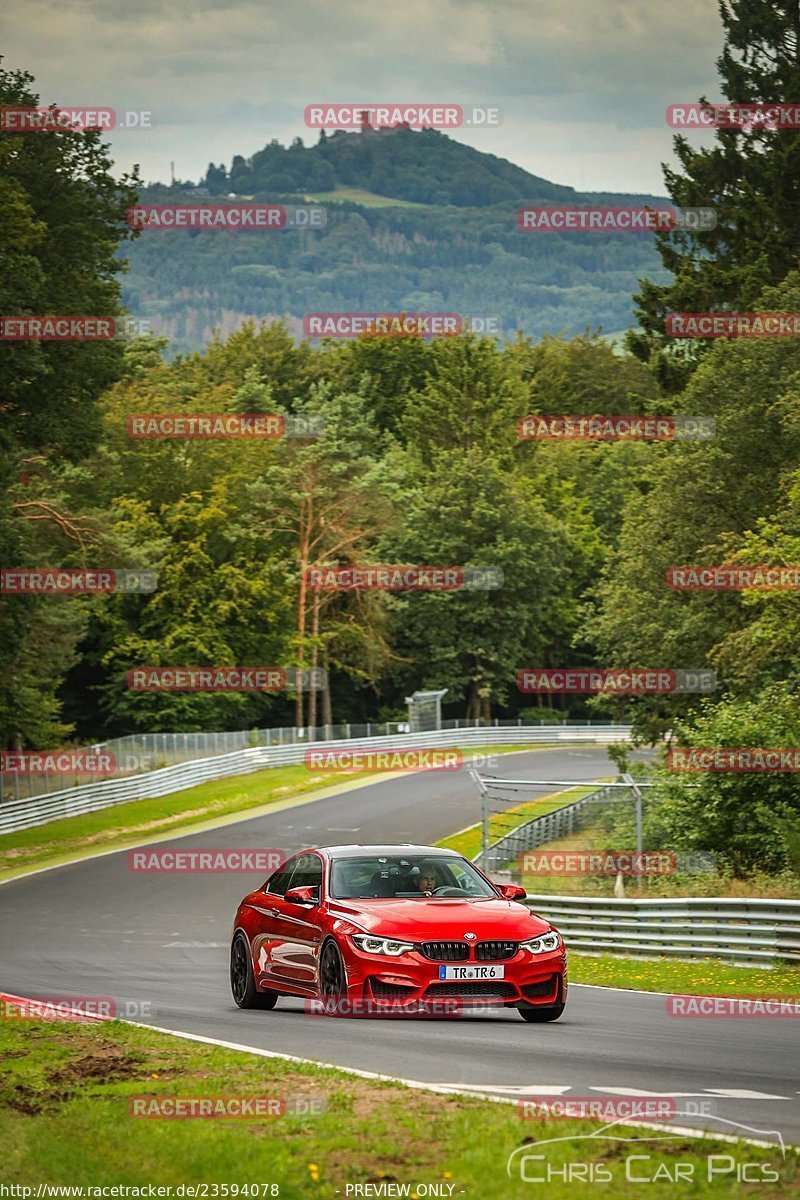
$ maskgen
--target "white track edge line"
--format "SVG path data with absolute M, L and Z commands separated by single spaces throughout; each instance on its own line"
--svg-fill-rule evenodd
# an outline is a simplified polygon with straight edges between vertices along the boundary
M 469 1099 L 487 1100 L 492 1102 L 517 1105 L 521 1097 L 508 1097 L 464 1091 L 456 1084 L 435 1084 L 335 1064 L 245 1045 L 207 1036 L 162 1028 L 122 1019 L 123 1023 L 184 1039 L 269 1058 L 274 1058 L 336 1071 L 376 1081 L 396 1083 L 411 1089 L 427 1091 L 438 1094 L 456 1095 Z M 776 1149 L 775 1144 L 756 1139 L 744 1138 L 685 1127 L 643 1121 L 631 1120 L 623 1123 L 635 1127 L 670 1131 L 681 1135 L 736 1144 L 744 1143 L 761 1148 Z M 800 1151 L 800 1146 L 784 1143 L 788 1147 Z
M 465 1091 L 456 1084 L 437 1084 L 414 1080 L 316 1060 L 202 1035 L 155 1026 L 116 1017 L 122 1024 L 187 1040 L 262 1057 L 309 1065 L 376 1081 L 396 1083 L 414 1090 L 422 1090 L 437 1094 L 459 1095 L 463 1098 L 484 1100 L 492 1102 L 517 1105 L 521 1097 L 508 1097 Z M 737 1144 L 741 1143 L 774 1150 L 775 1144 L 755 1139 L 741 1138 L 726 1134 L 719 1134 L 709 1131 L 644 1121 L 630 1120 L 623 1123 L 632 1127 L 671 1131 L 686 1136 Z M 6 998 L 36 1003 L 32 998 L 3 993 Z M 89 1017 L 89 1021 L 104 1022 L 107 1018 Z M 784 1143 L 796 1151 L 800 1151 L 800 1147 Z

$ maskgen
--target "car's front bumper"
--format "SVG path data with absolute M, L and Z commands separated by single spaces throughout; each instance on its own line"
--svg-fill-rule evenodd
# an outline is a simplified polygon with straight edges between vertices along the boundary
M 452 1000 L 463 1006 L 514 1005 L 524 1003 L 551 1007 L 566 1000 L 566 955 L 562 949 L 538 956 L 521 949 L 512 957 L 492 964 L 476 963 L 472 960 L 453 965 L 478 966 L 500 966 L 504 967 L 502 980 L 461 981 L 439 979 L 440 963 L 428 959 L 416 950 L 395 958 L 364 953 L 350 941 L 344 953 L 349 997 L 369 1001 L 413 1005 Z

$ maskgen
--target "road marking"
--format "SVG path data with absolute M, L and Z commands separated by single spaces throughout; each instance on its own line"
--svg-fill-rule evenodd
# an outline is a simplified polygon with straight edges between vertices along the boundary
M 680 1092 L 668 1091 L 654 1092 L 646 1089 L 610 1086 L 591 1086 L 588 1090 L 622 1096 L 644 1098 L 661 1098 L 666 1095 L 672 1098 L 705 1098 L 708 1090 L 689 1092 Z
M 655 1092 L 643 1089 L 611 1086 L 596 1087 L 592 1085 L 591 1091 L 603 1092 L 623 1096 L 646 1098 L 662 1097 L 666 1095 L 672 1098 L 706 1098 L 710 1096 L 717 1096 L 734 1099 L 785 1100 L 791 1098 L 786 1096 L 745 1089 L 706 1088 L 701 1091 L 689 1092 Z
M 434 1084 L 365 1070 L 240 1044 L 221 1039 L 125 1020 L 126 1024 L 191 1041 L 218 1046 L 230 1050 L 286 1061 L 307 1064 L 381 1082 L 395 1082 L 410 1088 L 441 1094 L 461 1095 L 475 1099 L 481 1098 L 490 1103 L 517 1104 L 517 1098 L 490 1093 L 480 1096 L 465 1089 L 463 1085 Z M 633 1127 L 646 1128 L 700 1139 L 721 1141 L 733 1144 L 743 1143 L 774 1150 L 775 1143 L 702 1129 L 638 1120 L 626 1120 L 625 1124 Z
M 716 1096 L 733 1099 L 776 1100 L 788 1100 L 792 1097 L 745 1089 L 735 1089 L 707 1088 L 700 1091 L 654 1091 L 641 1088 L 602 1085 L 598 1086 L 590 1085 L 588 1090 L 598 1093 L 635 1098 L 661 1098 L 665 1096 L 676 1099 L 691 1098 L 706 1098 Z M 462 1090 L 478 1093 L 486 1093 L 531 1096 L 563 1095 L 572 1090 L 575 1085 L 496 1085 L 466 1084 L 450 1085 L 443 1083 L 438 1085 L 443 1087 L 457 1086 Z
M 466 1091 L 478 1093 L 507 1094 L 526 1096 L 541 1096 L 562 1095 L 571 1090 L 571 1085 L 511 1085 L 467 1084 L 463 1083 L 455 1084 L 439 1083 L 437 1087 L 457 1087 L 462 1091 Z
M 461 1095 L 475 1099 L 480 1098 L 493 1103 L 514 1104 L 519 1103 L 514 1097 L 488 1093 L 479 1097 L 464 1086 L 428 1083 L 293 1055 L 206 1036 L 157 1026 L 121 1018 L 124 1024 L 182 1039 L 266 1058 L 312 1065 L 346 1074 L 378 1081 L 399 1083 L 412 1089 L 436 1093 Z M 774 1149 L 774 1143 L 692 1128 L 631 1119 L 624 1124 L 634 1127 L 646 1128 L 703 1139 L 712 1139 L 736 1144 L 743 1143 Z M 30 999 L 0 992 L 0 998 L 16 1000 Z
M 755 1090 L 740 1089 L 710 1088 L 706 1090 L 709 1094 L 731 1099 L 778 1100 L 790 1099 L 790 1097 L 776 1095 Z
M 672 992 L 650 991 L 646 989 L 622 988 L 606 985 L 596 985 L 574 982 L 569 979 L 569 986 L 570 990 L 574 988 L 585 988 L 595 990 L 609 990 L 628 994 L 658 996 L 673 996 L 677 993 Z M 574 955 L 580 955 L 579 951 L 574 950 L 570 953 Z M 581 957 L 593 957 L 590 955 L 586 954 Z M 628 958 L 628 961 L 635 961 Z
M 578 988 L 583 988 L 595 990 L 607 990 L 641 996 L 662 996 L 667 997 L 682 996 L 686 993 L 652 991 L 644 989 L 620 988 L 608 985 L 602 985 L 579 983 L 569 980 L 569 989 Z M 740 1000 L 741 996 L 720 994 L 714 998 L 730 1000 Z M 585 958 L 593 957 L 593 955 L 575 950 L 570 950 L 571 955 Z M 623 960 L 631 963 L 635 960 L 628 956 L 618 956 Z M 793 1004 L 792 1008 L 796 1009 L 800 1006 Z
M 225 942 L 178 941 L 168 943 L 162 944 L 162 948 L 195 948 L 199 949 L 212 948 L 225 948 L 229 944 Z

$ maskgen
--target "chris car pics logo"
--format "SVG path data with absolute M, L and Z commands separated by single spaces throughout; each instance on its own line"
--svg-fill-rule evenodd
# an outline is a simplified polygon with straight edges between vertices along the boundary
M 707 1151 L 700 1137 L 691 1149 L 687 1148 L 685 1131 L 637 1129 L 622 1118 L 603 1125 L 591 1133 L 528 1141 L 509 1154 L 506 1166 L 507 1175 L 524 1183 L 541 1184 L 615 1183 L 627 1189 L 629 1184 L 677 1184 L 679 1195 L 721 1181 L 752 1185 L 779 1182 L 786 1154 L 783 1136 L 779 1131 L 759 1129 L 707 1113 L 705 1119 L 710 1137 L 717 1133 L 726 1140 L 725 1147 Z M 681 1104 L 673 1115 L 680 1125 L 680 1117 L 695 1115 Z M 762 1144 L 757 1157 L 747 1140 L 757 1140 Z

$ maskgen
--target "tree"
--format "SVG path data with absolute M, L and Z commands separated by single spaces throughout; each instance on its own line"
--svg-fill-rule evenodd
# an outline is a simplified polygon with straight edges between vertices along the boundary
M 771 128 L 761 122 L 750 128 L 717 128 L 715 147 L 696 149 L 682 133 L 674 137 L 674 148 L 682 171 L 663 167 L 668 194 L 677 207 L 712 207 L 717 211 L 717 226 L 708 232 L 656 234 L 656 242 L 664 266 L 674 275 L 672 282 L 660 285 L 644 280 L 636 299 L 641 330 L 629 333 L 628 344 L 637 356 L 656 365 L 663 386 L 677 392 L 709 347 L 693 344 L 678 346 L 664 334 L 664 319 L 667 312 L 748 311 L 765 286 L 778 284 L 800 262 L 800 130 Z M 724 97 L 735 103 L 795 104 L 800 93 L 800 11 L 796 0 L 721 0 L 720 13 L 726 36 L 724 50 L 717 62 Z
M 250 509 L 262 524 L 276 547 L 283 549 L 288 565 L 290 593 L 297 608 L 293 660 L 300 670 L 317 666 L 320 651 L 330 652 L 321 618 L 328 607 L 308 585 L 306 570 L 313 565 L 358 561 L 389 520 L 391 489 L 380 468 L 381 443 L 362 393 L 332 393 L 328 385 L 314 384 L 307 397 L 295 403 L 296 415 L 321 419 L 325 424 L 318 437 L 307 440 L 288 438 L 278 443 L 274 460 L 250 486 Z M 298 727 L 306 725 L 303 688 L 297 690 L 295 722 Z M 358 606 L 361 615 L 377 615 L 375 605 Z M 309 697 L 308 716 L 316 718 L 316 697 Z M 341 641 L 341 611 L 331 632 Z M 357 639 L 362 649 L 369 637 L 368 633 Z
M 242 385 L 234 394 L 231 405 L 232 411 L 243 415 L 256 414 L 264 415 L 273 413 L 275 406 L 273 400 L 271 387 L 264 379 L 258 366 L 254 365 L 246 369 Z
M 211 195 L 217 195 L 227 191 L 227 177 L 224 165 L 216 166 L 210 162 L 205 177 L 205 183 Z
M 752 590 L 743 593 L 741 600 L 743 624 L 722 638 L 709 654 L 710 659 L 726 676 L 739 693 L 753 694 L 775 682 L 787 681 L 796 690 L 800 681 L 800 665 L 797 660 L 797 647 L 800 642 L 800 606 L 796 590 Z M 731 542 L 729 561 L 754 566 L 800 564 L 800 470 L 790 476 L 781 492 L 776 513 L 759 519 L 755 529 L 746 531 L 741 538 Z M 800 415 L 794 402 L 791 418 L 794 425 Z
M 587 632 L 607 666 L 698 668 L 712 665 L 712 659 L 733 678 L 741 673 L 729 656 L 738 639 L 726 640 L 749 623 L 753 611 L 738 594 L 672 591 L 665 580 L 668 567 L 734 562 L 762 515 L 779 509 L 787 476 L 794 473 L 800 454 L 796 393 L 800 356 L 796 339 L 722 341 L 710 349 L 678 402 L 679 411 L 714 418 L 716 431 L 710 440 L 677 442 L 650 447 L 653 464 L 627 502 L 619 544 L 610 557 L 597 593 L 600 609 L 587 623 Z M 673 717 L 697 702 L 688 697 L 638 699 L 631 707 L 638 730 L 652 739 L 668 728 Z M 800 274 L 793 272 L 781 287 L 767 290 L 758 303 L 768 309 L 794 311 L 800 302 Z M 726 642 L 727 652 L 716 658 L 714 652 L 719 642 Z M 773 563 L 776 546 L 770 554 L 762 540 L 761 549 Z
M 448 687 L 450 702 L 466 700 L 467 716 L 488 719 L 492 704 L 506 704 L 519 672 L 548 655 L 554 644 L 568 647 L 578 624 L 577 595 L 582 581 L 598 561 L 599 547 L 591 519 L 573 487 L 547 465 L 540 471 L 515 432 L 517 420 L 529 410 L 528 390 L 515 358 L 489 340 L 465 335 L 434 342 L 430 352 L 430 368 L 423 388 L 409 397 L 397 428 L 402 446 L 394 455 L 403 479 L 404 527 L 384 540 L 383 546 L 393 562 L 462 567 L 486 567 L 502 571 L 504 585 L 496 590 L 464 590 L 402 595 L 395 600 L 399 656 L 412 664 L 409 673 L 423 669 L 422 686 Z
M 597 549 L 590 521 L 573 494 L 538 493 L 529 481 L 510 471 L 500 455 L 475 444 L 464 450 L 439 450 L 424 466 L 408 454 L 403 529 L 383 542 L 392 563 L 430 566 L 481 567 L 500 573 L 500 588 L 400 593 L 394 601 L 398 655 L 409 664 L 403 676 L 409 685 L 449 688 L 448 703 L 466 702 L 466 717 L 490 720 L 492 705 L 507 705 L 520 671 L 543 660 L 557 641 L 568 645 L 577 626 L 576 581 Z
M 796 774 L 771 771 L 742 772 L 720 771 L 678 772 L 664 763 L 653 776 L 656 786 L 647 798 L 649 845 L 717 852 L 738 877 L 756 870 L 776 873 L 796 864 L 797 827 L 800 820 L 800 785 Z M 706 701 L 694 717 L 676 721 L 673 742 L 676 748 L 787 748 L 800 746 L 800 707 L 796 690 L 786 684 L 769 687 L 751 701 L 729 696 L 718 702 Z
M 113 178 L 108 152 L 98 132 L 0 133 L 0 309 L 4 314 L 120 316 L 122 312 L 118 279 L 124 263 L 117 257 L 120 241 L 129 235 L 124 214 L 136 198 L 136 175 Z M 0 390 L 3 420 L 0 436 L 0 542 L 5 566 L 96 565 L 89 560 L 102 530 L 96 521 L 87 521 L 73 503 L 73 489 L 81 483 L 73 467 L 94 448 L 100 431 L 97 396 L 121 372 L 123 345 L 115 341 L 75 342 L 5 341 L 0 361 Z M 19 596 L 4 599 L 0 626 L 5 634 L 0 651 L 0 735 L 3 745 L 52 743 L 69 731 L 60 718 L 59 690 L 87 616 L 86 602 L 69 598 Z M 0 106 L 36 106 L 40 102 L 29 73 L 0 69 Z

